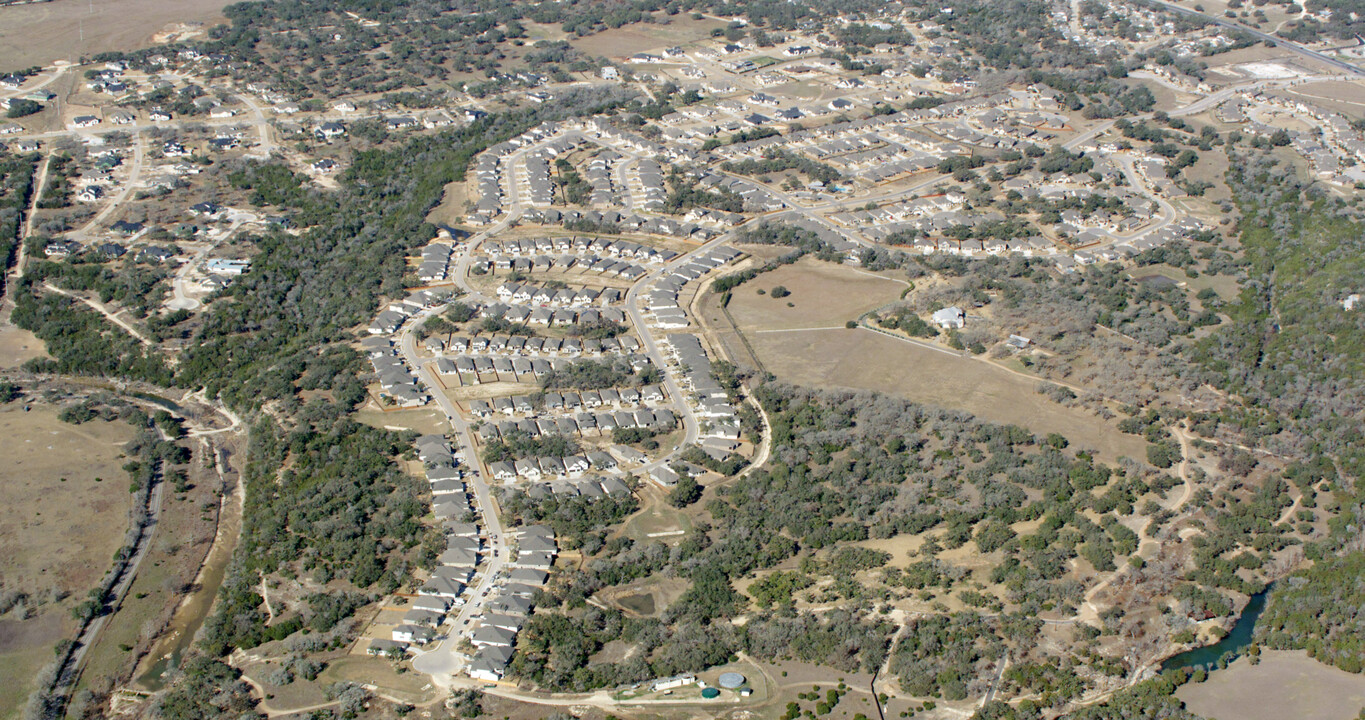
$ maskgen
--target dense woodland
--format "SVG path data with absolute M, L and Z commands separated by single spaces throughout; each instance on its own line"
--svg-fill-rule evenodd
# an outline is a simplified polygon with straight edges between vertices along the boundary
M 0 151 L 0 270 L 7 271 L 15 260 L 23 217 L 30 203 L 37 158 L 33 155 L 21 156 Z M 0 292 L 4 292 L 4 284 L 7 280 L 7 272 L 0 272 Z
M 797 658 L 849 670 L 872 670 L 892 652 L 892 669 L 909 693 L 956 700 L 981 691 L 986 672 L 1008 647 L 1018 663 L 1037 657 L 1035 669 L 1010 676 L 1011 683 L 1062 699 L 1076 696 L 1092 676 L 1121 670 L 1122 665 L 1094 653 L 1076 657 L 1062 671 L 1035 646 L 1038 623 L 1026 616 L 1071 608 L 1083 586 L 1066 575 L 1072 557 L 1105 569 L 1136 549 L 1136 536 L 1111 520 L 1096 525 L 1079 511 L 1132 512 L 1132 504 L 1149 492 L 1156 477 L 1135 467 L 1125 471 L 1099 465 L 1087 456 L 1066 452 L 1063 438 L 1040 439 L 1019 428 L 985 424 L 961 415 L 867 393 L 827 393 L 768 383 L 757 391 L 770 420 L 774 449 L 769 465 L 702 496 L 706 516 L 679 544 L 639 543 L 609 533 L 610 525 L 631 508 L 509 496 L 508 511 L 526 521 L 547 522 L 590 558 L 582 569 L 560 572 L 539 605 L 513 666 L 519 676 L 547 688 L 578 691 L 701 668 L 739 650 L 768 659 Z M 652 576 L 687 578 L 690 589 L 656 618 L 629 618 L 584 603 L 599 591 Z M 918 620 L 892 649 L 891 625 L 874 608 L 888 599 L 946 597 L 951 593 L 982 609 Z M 847 544 L 853 541 L 927 531 L 933 537 L 907 570 L 887 566 L 889 555 Z M 968 544 L 1003 558 L 988 587 L 965 582 L 969 573 L 935 557 L 938 551 Z M 612 639 L 640 646 L 627 662 L 589 664 L 586 660 Z M 799 608 L 796 600 L 835 602 L 843 611 L 815 616 Z M 1040 517 L 1044 523 L 1038 532 L 1019 537 L 1008 525 Z M 990 618 L 982 610 L 1019 607 L 1019 613 Z M 798 570 L 768 572 L 785 561 L 796 561 Z M 747 611 L 748 621 L 738 628 L 727 620 Z

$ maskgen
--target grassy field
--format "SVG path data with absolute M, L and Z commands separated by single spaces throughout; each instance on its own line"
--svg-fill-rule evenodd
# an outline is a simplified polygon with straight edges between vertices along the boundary
M 685 45 L 709 38 L 712 29 L 723 27 L 723 23 L 710 19 L 694 20 L 689 16 L 681 14 L 667 18 L 669 24 L 641 24 L 608 30 L 581 38 L 571 39 L 570 43 L 578 50 L 589 55 L 613 58 L 622 58 L 648 50 L 658 50 L 676 45 Z
M 1195 278 L 1189 278 L 1183 269 L 1173 267 L 1163 263 L 1131 269 L 1127 274 L 1135 279 L 1152 275 L 1159 275 L 1170 279 L 1181 285 L 1191 296 L 1207 288 L 1212 288 L 1225 301 L 1235 301 L 1239 294 L 1239 290 L 1235 277 L 1220 275 L 1201 275 Z
M 467 205 L 469 201 L 468 180 L 460 180 L 449 183 L 445 186 L 442 201 L 428 213 L 426 220 L 435 225 L 444 225 L 457 226 L 463 223 Z
M 1205 683 L 1183 685 L 1177 694 L 1192 712 L 1212 720 L 1280 720 L 1287 717 L 1302 720 L 1352 720 L 1365 703 L 1365 676 L 1349 673 L 1317 662 L 1302 652 L 1264 651 L 1260 665 L 1251 665 L 1244 659 L 1238 660 L 1226 669 L 1212 673 Z
M 53 645 L 75 629 L 66 610 L 104 577 L 127 529 L 130 496 L 120 447 L 134 435 L 125 424 L 94 421 L 75 427 L 58 421 L 56 408 L 37 406 L 26 412 L 18 402 L 0 407 L 0 436 L 6 437 L 5 465 L 0 470 L 0 591 L 24 591 L 36 602 L 52 600 L 54 593 L 71 595 L 65 602 L 46 604 L 38 617 L 20 622 L 12 617 L 0 624 L 0 665 L 11 680 L 0 693 L 0 717 L 13 717 L 31 689 L 28 682 L 41 666 L 51 661 Z
M 1352 118 L 1365 117 L 1365 82 L 1357 81 L 1340 81 L 1335 80 L 1307 84 L 1282 90 L 1283 94 L 1294 99 L 1305 100 Z
M 664 491 L 646 481 L 639 490 L 642 500 L 642 509 L 624 523 L 619 533 L 638 543 L 659 541 L 672 545 L 682 537 L 682 533 L 691 529 L 692 521 L 687 513 L 668 504 L 664 499 Z
M 354 418 L 358 422 L 382 429 L 412 430 L 424 434 L 441 434 L 449 431 L 450 426 L 443 413 L 437 407 L 382 410 L 368 405 L 354 414 Z
M 228 3 L 224 0 L 55 0 L 51 2 L 0 8 L 0 67 L 9 69 L 48 64 L 56 60 L 77 61 L 80 56 L 115 50 L 129 50 L 150 45 L 156 35 L 174 23 L 204 22 L 213 23 L 224 21 L 220 11 Z
M 46 356 L 45 347 L 42 341 L 30 332 L 6 323 L 0 326 L 0 368 L 17 368 L 30 359 Z
M 728 310 L 743 331 L 760 333 L 798 328 L 842 327 L 848 320 L 855 320 L 863 313 L 896 300 L 907 287 L 906 283 L 848 267 L 805 258 L 797 262 L 767 273 L 736 289 Z M 782 298 L 773 298 L 772 289 L 779 286 L 785 287 L 791 294 Z
M 1085 411 L 1072 409 L 1052 402 L 1036 392 L 1037 381 L 1015 375 L 989 364 L 916 345 L 866 330 L 836 329 L 747 335 L 767 369 L 786 381 L 806 386 L 866 389 L 902 396 L 913 401 L 968 412 L 990 422 L 1018 424 L 1037 433 L 1059 432 L 1078 447 L 1093 449 L 1110 462 L 1120 456 L 1141 457 L 1146 448 L 1143 439 L 1120 433 L 1112 422 L 1104 421 Z
M 1141 457 L 1146 448 L 1142 439 L 1120 433 L 1112 422 L 1104 421 L 1086 411 L 1069 408 L 1047 400 L 1035 390 L 1039 381 L 981 361 L 860 329 L 845 329 L 842 323 L 898 297 L 903 286 L 853 268 L 804 260 L 760 277 L 736 289 L 728 308 L 742 335 L 734 333 L 713 299 L 703 302 L 702 319 L 719 334 L 731 358 L 746 363 L 751 349 L 766 370 L 786 381 L 805 386 L 874 390 L 904 397 L 913 401 L 968 412 L 992 422 L 1019 424 L 1037 433 L 1060 432 L 1078 446 L 1093 449 L 1110 462 L 1121 456 Z M 775 285 L 785 285 L 793 294 L 780 300 L 754 292 L 761 287 L 768 294 Z

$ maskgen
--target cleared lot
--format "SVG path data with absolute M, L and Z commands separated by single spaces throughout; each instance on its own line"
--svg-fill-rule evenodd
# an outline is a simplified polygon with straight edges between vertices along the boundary
M 131 499 L 120 447 L 134 435 L 126 424 L 95 421 L 75 426 L 58 421 L 56 408 L 37 406 L 25 413 L 21 402 L 0 406 L 0 435 L 5 438 L 5 462 L 0 469 L 0 593 L 22 592 L 28 594 L 30 607 L 42 604 L 36 617 L 24 620 L 11 615 L 0 623 L 0 666 L 12 681 L 0 689 L 0 718 L 16 714 L 32 688 L 30 682 L 42 666 L 52 661 L 54 644 L 75 631 L 67 608 L 83 600 L 86 592 L 104 576 L 126 532 Z
M 866 312 L 896 300 L 907 287 L 907 283 L 851 268 L 806 258 L 795 263 L 764 274 L 734 290 L 733 298 L 728 308 L 737 323 L 744 332 L 800 328 L 840 326 Z M 773 297 L 772 289 L 781 286 L 792 294 L 783 297 Z
M 114 50 L 129 50 L 150 45 L 156 35 L 172 23 L 206 22 L 210 23 L 222 21 L 221 9 L 229 3 L 219 0 L 102 0 L 98 2 L 83 2 L 79 0 L 54 0 L 49 2 L 0 8 L 0 67 L 17 68 L 48 64 L 56 60 L 77 61 L 81 56 Z
M 1251 665 L 1244 659 L 1236 661 L 1225 670 L 1213 672 L 1205 683 L 1183 685 L 1177 693 L 1191 711 L 1212 720 L 1349 720 L 1356 717 L 1361 707 L 1365 705 L 1365 676 L 1349 673 L 1313 660 L 1303 652 L 1281 651 L 1264 651 L 1259 665 Z
M 864 329 L 841 329 L 746 334 L 767 369 L 782 379 L 805 386 L 868 389 L 904 397 L 913 401 L 968 412 L 990 422 L 1018 424 L 1036 433 L 1060 432 L 1076 446 L 1095 450 L 1110 462 L 1120 456 L 1143 457 L 1146 445 L 1141 438 L 1120 433 L 1113 424 L 1086 412 L 1054 403 L 1035 391 L 1038 381 L 1020 377 L 986 363 L 915 345 Z

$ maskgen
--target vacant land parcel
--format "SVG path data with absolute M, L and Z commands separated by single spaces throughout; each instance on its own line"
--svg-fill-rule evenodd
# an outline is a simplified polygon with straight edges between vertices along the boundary
M 50 2 L 0 7 L 0 67 L 9 70 L 37 65 L 47 65 L 56 60 L 77 61 L 81 56 L 116 50 L 129 50 L 151 44 L 155 36 L 170 25 L 178 23 L 222 21 L 221 9 L 229 3 L 222 0 L 102 0 L 98 2 L 82 2 L 78 0 L 54 0 Z
M 1207 682 L 1186 684 L 1177 693 L 1191 711 L 1213 720 L 1279 720 L 1283 718 L 1295 718 L 1299 720 L 1347 720 L 1355 717 L 1365 702 L 1365 677 L 1319 663 L 1300 651 L 1264 651 L 1259 665 L 1250 665 L 1244 657 L 1223 670 L 1212 673 Z
M 766 370 L 787 381 L 804 386 L 867 389 L 904 397 L 916 402 L 965 411 L 992 422 L 1019 424 L 1036 433 L 1059 432 L 1081 447 L 1093 449 L 1110 462 L 1120 456 L 1142 457 L 1146 445 L 1140 438 L 1120 433 L 1114 424 L 1084 410 L 1056 404 L 1037 392 L 1039 381 L 929 343 L 912 342 L 865 329 L 844 329 L 845 322 L 897 298 L 904 286 L 854 268 L 810 261 L 804 262 L 762 275 L 736 289 L 727 309 L 744 339 L 740 340 L 722 323 L 716 324 L 717 313 L 708 307 L 703 316 L 717 328 L 732 357 L 742 362 L 751 347 Z M 808 262 L 818 267 L 819 283 L 802 277 Z M 771 297 L 772 287 L 785 286 L 793 294 L 776 300 Z
M 87 590 L 97 584 L 111 565 L 113 554 L 123 543 L 131 501 L 120 449 L 134 434 L 128 425 L 97 420 L 75 426 L 59 422 L 55 408 L 39 406 L 27 411 L 17 402 L 0 407 L 0 435 L 6 438 L 5 464 L 0 469 L 0 595 L 22 592 L 29 596 L 26 605 L 34 608 L 35 616 L 25 620 L 12 610 L 0 623 L 0 663 L 8 677 L 32 679 L 40 668 L 53 659 L 52 647 L 75 628 L 66 607 L 83 599 Z M 8 683 L 0 692 L 0 718 L 16 713 L 31 689 L 27 683 Z M 56 599 L 71 596 L 63 603 Z

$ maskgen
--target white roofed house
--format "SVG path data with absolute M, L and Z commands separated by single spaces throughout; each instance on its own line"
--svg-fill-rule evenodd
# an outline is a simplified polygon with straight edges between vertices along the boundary
M 933 313 L 931 317 L 932 322 L 939 327 L 945 329 L 955 329 L 965 327 L 965 312 L 957 307 L 947 307 Z
M 412 643 L 424 645 L 432 641 L 435 637 L 435 633 L 431 630 L 427 628 L 410 625 L 400 625 L 393 628 L 391 632 L 391 638 L 393 642 Z

